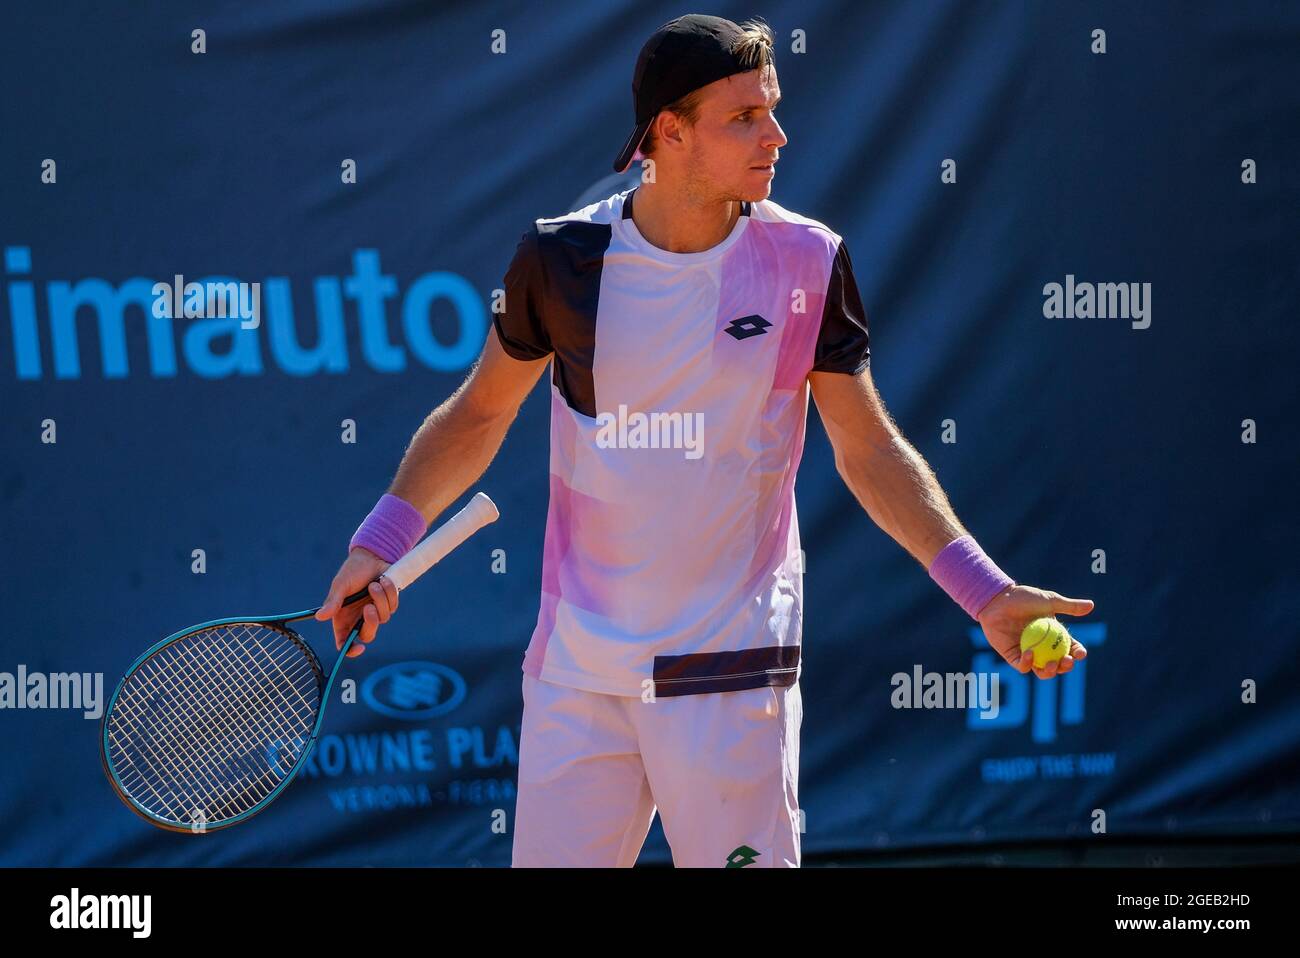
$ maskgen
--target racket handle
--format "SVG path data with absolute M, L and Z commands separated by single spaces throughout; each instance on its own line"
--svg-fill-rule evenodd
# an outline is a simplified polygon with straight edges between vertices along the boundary
M 400 591 L 408 586 L 482 527 L 495 521 L 499 516 L 499 510 L 488 496 L 480 491 L 475 494 L 469 503 L 390 567 L 383 573 Z

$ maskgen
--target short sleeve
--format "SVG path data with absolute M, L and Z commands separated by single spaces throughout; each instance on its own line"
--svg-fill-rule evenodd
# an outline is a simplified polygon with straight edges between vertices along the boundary
M 543 291 L 543 272 L 541 266 L 538 232 L 535 225 L 522 236 L 504 278 L 504 310 L 493 314 L 493 322 L 504 351 L 514 358 L 525 361 L 537 360 L 551 354 L 552 347 L 542 313 Z
M 857 374 L 869 365 L 870 354 L 865 312 L 853 273 L 852 265 L 846 245 L 841 241 L 835 255 L 827 288 L 819 333 L 814 353 L 812 371 Z

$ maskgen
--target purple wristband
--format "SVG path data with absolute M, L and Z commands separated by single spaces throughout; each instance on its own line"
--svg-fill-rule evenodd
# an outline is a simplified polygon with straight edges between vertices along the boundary
M 966 535 L 951 542 L 936 556 L 929 569 L 930 577 L 974 619 L 978 620 L 978 615 L 989 602 L 1014 582 L 983 551 L 972 536 Z
M 390 563 L 395 562 L 412 549 L 425 533 L 427 524 L 420 512 L 404 499 L 391 494 L 384 494 L 356 531 L 349 544 L 349 548 L 362 547 Z

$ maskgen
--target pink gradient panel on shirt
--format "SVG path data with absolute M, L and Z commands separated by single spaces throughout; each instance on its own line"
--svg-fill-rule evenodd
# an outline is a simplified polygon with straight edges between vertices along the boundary
M 830 277 L 830 263 L 826 237 L 806 227 L 794 224 L 762 224 L 776 233 L 784 233 L 773 237 L 776 241 L 764 247 L 779 251 L 783 279 L 790 278 L 781 293 L 785 297 L 786 311 L 782 324 L 782 339 L 772 386 L 773 390 L 795 390 L 801 388 L 811 368 L 825 300 L 826 287 Z M 795 300 L 793 293 L 795 288 L 804 289 L 803 312 L 794 312 Z
M 568 488 L 555 474 L 550 473 L 550 500 L 544 538 L 541 597 L 538 621 L 525 656 L 525 670 L 539 676 L 549 640 L 556 623 L 558 603 L 561 597 L 559 569 L 570 549 L 569 503 Z
M 750 583 L 766 574 L 785 557 L 783 553 L 789 534 L 794 502 L 793 489 L 803 450 L 806 424 L 805 398 L 797 392 L 793 395 L 782 393 L 770 397 L 764 416 L 776 416 L 783 427 L 789 430 L 792 445 L 789 463 L 776 496 L 767 500 L 775 506 L 773 514 L 767 517 L 755 516 L 756 520 L 766 523 L 759 531 L 750 569 Z
M 755 236 L 754 231 L 760 224 L 751 222 L 743 239 L 725 255 L 720 265 L 717 313 L 715 319 L 714 339 L 721 335 L 724 328 L 734 320 L 753 311 L 754 291 L 757 278 L 766 278 L 769 282 L 776 279 L 777 273 L 771 272 L 774 255 L 766 249 L 770 244 Z
M 554 469 L 573 471 L 578 439 L 578 428 L 569 407 L 552 384 L 550 425 L 551 453 L 550 495 L 544 541 L 541 598 L 538 620 L 524 660 L 525 671 L 539 676 L 550 637 L 555 628 L 558 604 L 561 597 L 560 568 L 570 550 L 570 519 L 572 508 L 569 488 L 556 475 Z
M 585 555 L 572 554 L 572 537 L 576 533 L 580 540 L 600 535 L 604 515 L 614 507 L 572 489 L 556 474 L 550 473 L 550 505 L 543 554 L 542 589 L 577 607 L 607 616 L 612 604 L 609 598 L 598 594 L 586 585 L 586 581 L 599 581 L 599 577 L 582 575 L 577 565 L 589 559 Z
M 559 596 L 543 589 L 541 595 L 541 601 L 538 622 L 524 659 L 524 670 L 535 676 L 540 677 L 542 664 L 544 660 L 548 644 L 556 623 Z

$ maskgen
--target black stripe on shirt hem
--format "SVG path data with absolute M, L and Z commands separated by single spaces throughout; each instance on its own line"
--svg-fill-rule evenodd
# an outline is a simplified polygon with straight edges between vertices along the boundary
M 789 687 L 794 685 L 798 673 L 800 645 L 787 645 L 714 653 L 700 653 L 672 656 L 655 656 L 653 670 L 656 698 L 741 690 L 765 687 Z

